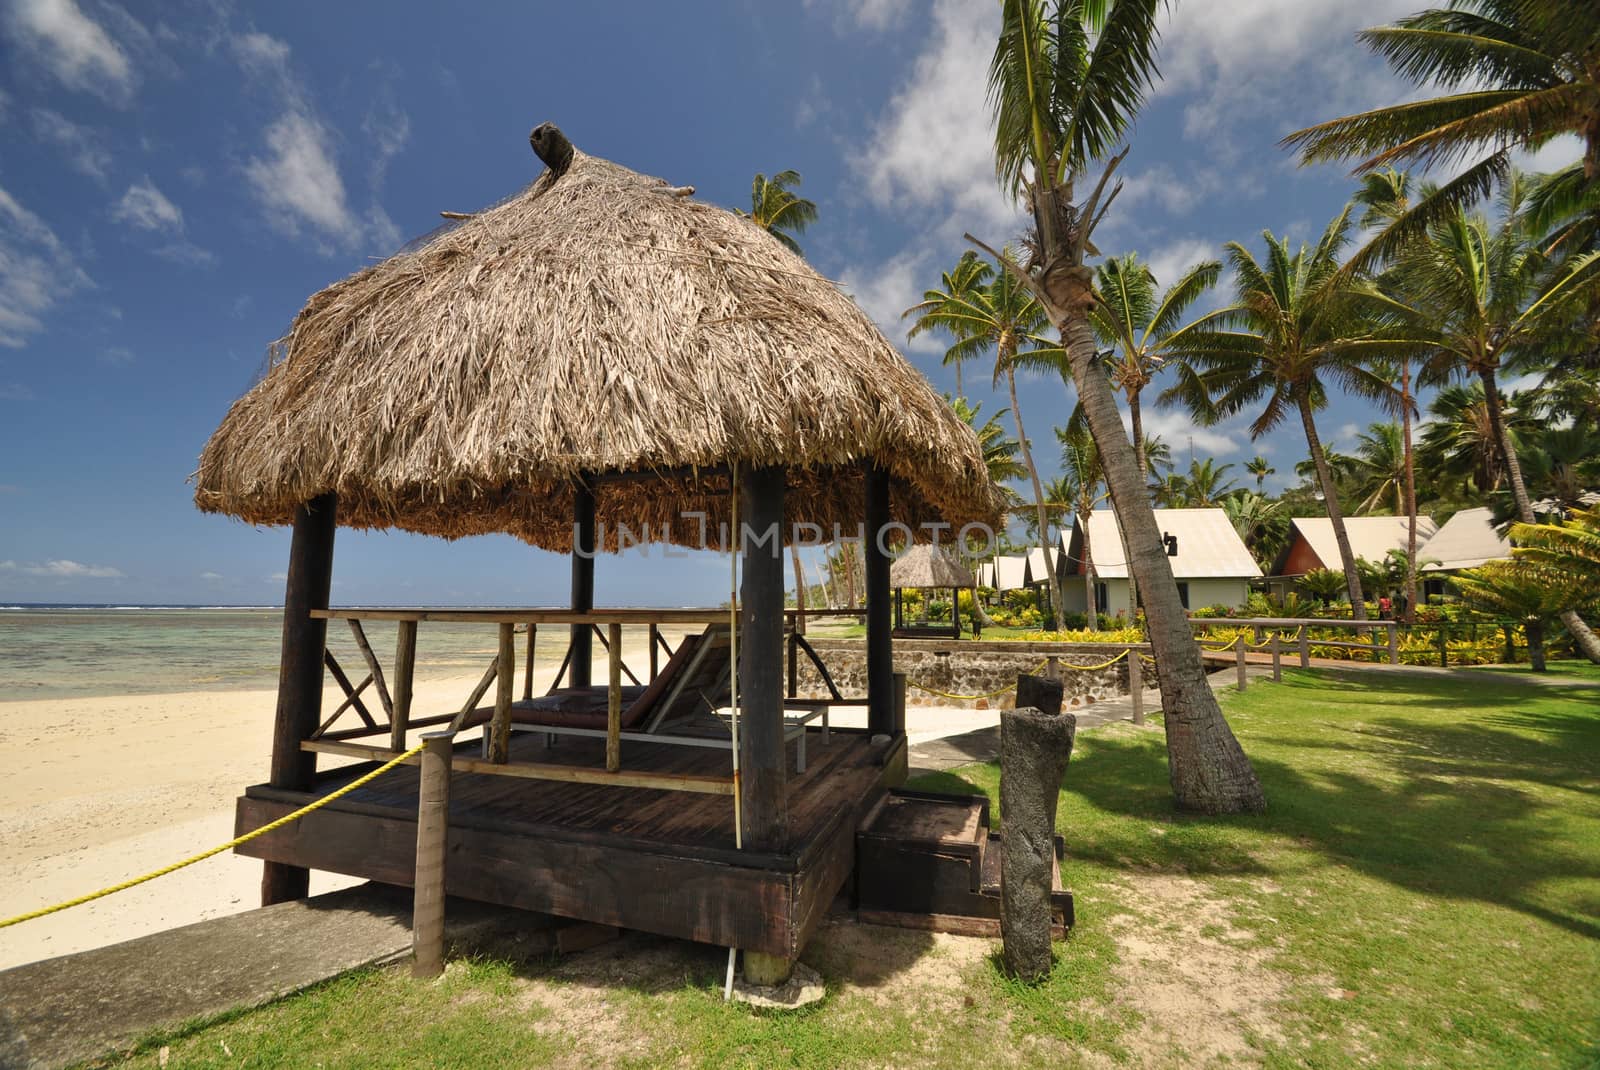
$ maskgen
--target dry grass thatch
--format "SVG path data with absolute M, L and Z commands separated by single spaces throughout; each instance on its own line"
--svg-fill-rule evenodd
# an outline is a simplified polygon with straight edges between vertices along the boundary
M 890 586 L 900 588 L 970 588 L 976 585 L 974 577 L 969 569 L 941 546 L 929 544 L 911 546 L 892 563 L 890 574 Z
M 264 524 L 288 523 L 297 504 L 331 490 L 340 494 L 339 522 L 353 527 L 394 528 L 447 537 L 504 531 L 549 549 L 570 549 L 573 481 L 593 473 L 677 470 L 660 479 L 601 481 L 596 511 L 614 545 L 616 525 L 651 526 L 650 538 L 695 544 L 699 533 L 678 514 L 702 509 L 714 527 L 727 514 L 727 465 L 785 465 L 791 470 L 789 519 L 855 528 L 861 518 L 859 461 L 873 458 L 892 472 L 895 517 L 913 524 L 936 515 L 954 523 L 995 520 L 999 508 L 974 435 L 848 298 L 753 222 L 619 165 L 575 151 L 566 170 L 548 170 L 524 192 L 314 295 L 276 348 L 280 357 L 257 386 L 236 402 L 203 451 L 196 476 L 198 508 Z

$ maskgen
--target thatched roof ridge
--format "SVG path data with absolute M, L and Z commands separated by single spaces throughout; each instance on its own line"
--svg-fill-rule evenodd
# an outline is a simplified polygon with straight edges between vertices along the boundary
M 910 547 L 892 563 L 890 574 L 890 587 L 909 588 L 970 588 L 976 585 L 975 577 L 969 569 L 942 547 L 934 544 L 918 544 Z
M 914 523 L 935 514 L 953 523 L 994 520 L 999 510 L 974 434 L 846 296 L 753 222 L 616 164 L 574 150 L 565 170 L 547 172 L 521 193 L 315 294 L 295 319 L 267 376 L 234 405 L 203 451 L 196 476 L 198 508 L 264 524 L 287 523 L 296 505 L 327 491 L 339 492 L 341 524 L 455 536 L 504 530 L 552 550 L 570 547 L 572 482 L 590 473 L 677 470 L 667 481 L 610 481 L 597 490 L 599 516 L 608 526 L 668 523 L 683 510 L 702 509 L 715 525 L 725 514 L 726 465 L 782 465 L 791 468 L 790 519 L 853 527 L 860 521 L 859 460 L 874 459 L 891 471 L 896 518 Z

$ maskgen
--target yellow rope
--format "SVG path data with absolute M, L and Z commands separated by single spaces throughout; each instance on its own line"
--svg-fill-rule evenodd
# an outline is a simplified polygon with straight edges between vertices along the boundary
M 419 744 L 332 793 L 298 810 L 228 842 L 141 876 L 59 903 L 0 921 L 1 929 L 87 903 L 139 885 L 201 861 L 255 839 L 295 821 L 362 786 L 419 753 L 426 744 Z
M 963 695 L 946 692 L 908 680 L 908 685 L 926 693 L 961 701 L 971 701 L 996 697 L 1014 690 L 1015 685 L 1008 685 L 987 693 L 972 695 Z M 1118 663 L 1128 656 L 1131 650 L 1125 649 L 1122 653 L 1105 662 L 1093 665 L 1081 665 L 1064 662 L 1058 662 L 1059 667 L 1076 671 L 1091 671 L 1107 668 Z M 1049 659 L 1045 659 L 1032 669 L 1030 673 L 1036 673 L 1048 664 Z

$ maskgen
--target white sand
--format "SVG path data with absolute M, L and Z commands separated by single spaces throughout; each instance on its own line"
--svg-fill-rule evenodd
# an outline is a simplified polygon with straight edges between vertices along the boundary
M 12 916 L 117 883 L 225 842 L 233 836 L 234 803 L 244 787 L 267 779 L 275 698 L 274 690 L 252 690 L 0 702 L 0 886 L 0 918 Z M 0 931 L 0 969 L 109 944 L 259 905 L 260 862 L 227 852 L 125 892 Z M 913 707 L 908 713 L 913 743 L 997 723 L 997 712 Z M 418 717 L 460 708 L 478 676 L 429 678 L 419 670 L 413 707 Z M 353 879 L 313 871 L 313 894 L 354 883 Z M 864 711 L 835 711 L 835 724 L 864 724 Z M 624 650 L 631 665 L 646 661 L 642 640 Z M 553 665 L 536 672 L 536 692 L 547 690 Z M 343 696 L 330 683 L 323 710 L 330 710 Z M 604 680 L 604 662 L 597 659 L 593 678 Z M 339 761 L 321 756 L 322 768 Z
M 177 861 L 233 838 L 234 803 L 246 785 L 265 781 L 269 769 L 275 689 L 0 702 L 0 706 L 0 919 L 81 895 Z M 143 885 L 82 906 L 0 930 L 0 969 L 122 941 L 177 926 L 258 906 L 262 863 L 227 852 Z M 460 709 L 479 675 L 430 677 L 419 669 L 413 703 L 414 717 Z M 354 879 L 313 871 L 313 894 L 354 883 Z M 634 666 L 648 661 L 642 637 L 625 645 L 624 656 Z M 536 694 L 548 689 L 555 665 L 536 666 Z M 343 696 L 330 680 L 323 709 L 330 712 Z M 603 682 L 607 670 L 598 646 L 593 678 Z M 375 712 L 378 702 L 370 688 L 362 697 Z M 339 759 L 319 756 L 320 768 L 342 764 Z M 349 710 L 339 726 L 361 724 Z

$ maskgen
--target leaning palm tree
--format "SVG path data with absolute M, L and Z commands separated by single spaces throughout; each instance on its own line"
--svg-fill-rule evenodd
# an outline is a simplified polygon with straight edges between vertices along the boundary
M 1570 186 L 1582 191 L 1600 183 L 1600 24 L 1600 5 L 1574 0 L 1452 0 L 1447 7 L 1427 9 L 1390 25 L 1364 30 L 1358 37 L 1403 77 L 1420 87 L 1437 86 L 1444 94 L 1335 119 L 1291 134 L 1283 142 L 1300 150 L 1302 163 L 1357 159 L 1360 174 L 1388 166 L 1449 166 L 1470 162 L 1459 174 L 1406 207 L 1353 260 L 1359 266 L 1385 255 L 1486 195 L 1509 175 L 1513 150 L 1535 150 L 1564 135 L 1577 135 L 1583 142 L 1583 159 L 1566 170 Z
M 1260 811 L 1266 803 L 1258 778 L 1231 731 L 1208 684 L 1132 446 L 1124 432 L 1113 391 L 1100 363 L 1090 312 L 1097 305 L 1093 273 L 1084 260 L 1098 254 L 1091 235 L 1118 192 L 1110 180 L 1127 151 L 1115 152 L 1144 99 L 1154 73 L 1160 0 L 1003 0 L 1000 36 L 990 65 L 989 94 L 994 116 L 996 170 L 1004 189 L 1025 203 L 1033 222 L 1028 266 L 1003 258 L 1002 267 L 1035 297 L 1062 340 L 1077 393 L 1098 451 L 1128 548 L 1128 565 L 1141 590 L 1163 699 L 1170 781 L 1179 807 L 1210 812 Z
M 1097 631 L 1099 626 L 1089 522 L 1095 509 L 1105 500 L 1104 475 L 1095 441 L 1084 423 L 1075 420 L 1065 428 L 1057 428 L 1056 433 L 1061 449 L 1062 476 L 1058 480 L 1062 487 L 1062 499 L 1069 502 L 1079 536 L 1088 630 Z
M 1187 332 L 1179 342 L 1184 360 L 1176 385 L 1163 395 L 1165 402 L 1180 401 L 1204 424 L 1260 406 L 1249 433 L 1259 439 L 1293 414 L 1299 417 L 1335 536 L 1355 620 L 1366 620 L 1360 577 L 1344 521 L 1338 487 L 1315 423 L 1315 412 L 1325 406 L 1330 383 L 1359 398 L 1383 400 L 1392 392 L 1388 382 L 1368 369 L 1370 359 L 1399 344 L 1377 333 L 1366 313 L 1368 291 L 1345 283 L 1340 255 L 1348 240 L 1350 208 L 1332 220 L 1315 246 L 1291 251 L 1287 240 L 1264 231 L 1267 256 L 1265 265 L 1240 243 L 1228 243 L 1228 257 L 1237 279 L 1237 303 L 1212 314 L 1201 327 Z
M 1132 440 L 1141 480 L 1149 474 L 1142 420 L 1142 393 L 1166 363 L 1170 342 L 1189 325 L 1182 322 L 1186 311 L 1216 283 L 1222 267 L 1218 261 L 1205 261 L 1190 268 L 1176 283 L 1158 295 L 1158 281 L 1149 267 L 1133 252 L 1106 260 L 1096 271 L 1097 304 L 1089 312 L 1099 342 L 1112 348 L 1104 355 L 1111 381 L 1122 392 L 1128 407 Z M 1137 579 L 1129 573 L 1129 605 L 1139 606 Z
M 952 335 L 955 343 L 959 343 L 967 337 L 967 325 L 960 323 L 950 323 L 932 314 L 954 302 L 970 299 L 973 293 L 990 282 L 995 268 L 987 261 L 970 251 L 962 256 L 953 270 L 942 273 L 940 287 L 924 291 L 923 301 L 902 312 L 902 319 L 917 317 L 907 335 L 908 341 L 927 331 L 937 329 Z M 956 380 L 956 398 L 964 398 L 961 368 L 965 352 L 958 344 L 945 351 L 943 363 L 954 368 Z
M 801 197 L 793 191 L 802 181 L 800 174 L 792 169 L 782 171 L 770 178 L 760 173 L 754 175 L 751 197 L 751 210 L 746 216 L 796 254 L 801 254 L 801 249 L 794 235 L 801 233 L 817 219 L 817 208 L 813 202 Z M 795 577 L 796 603 L 799 619 L 803 623 L 807 600 L 807 585 L 798 540 L 790 542 L 792 565 Z
M 1016 384 L 1016 371 L 1031 368 L 1059 372 L 1063 359 L 1060 345 L 1042 336 L 1048 324 L 1041 306 L 1012 274 L 986 266 L 983 272 L 957 272 L 965 277 L 987 279 L 960 292 L 946 292 L 937 299 L 930 298 L 907 312 L 918 314 L 917 330 L 941 329 L 956 340 L 946 355 L 946 362 L 959 362 L 993 354 L 993 384 L 1004 379 L 1008 388 L 1018 450 L 1031 483 L 1038 540 L 1043 549 L 1051 607 L 1057 621 L 1061 621 L 1063 608 L 1055 568 L 1046 494 L 1025 431 Z

